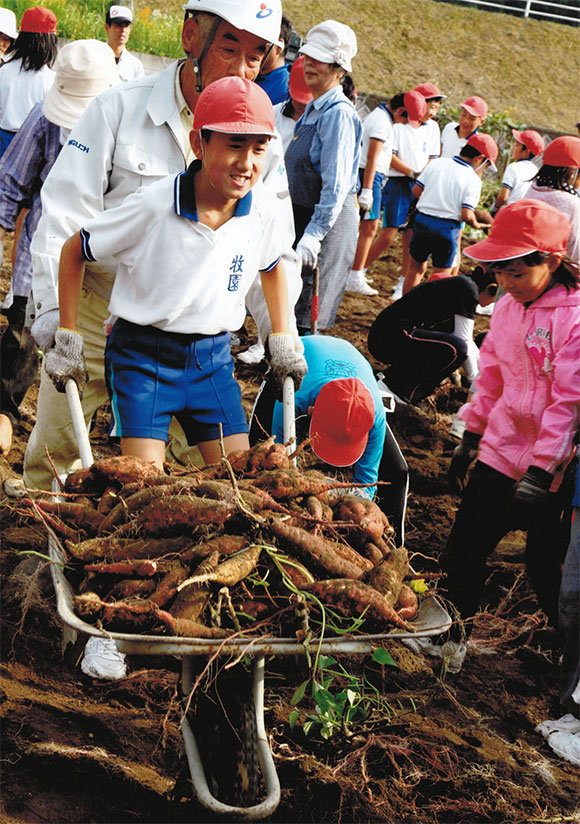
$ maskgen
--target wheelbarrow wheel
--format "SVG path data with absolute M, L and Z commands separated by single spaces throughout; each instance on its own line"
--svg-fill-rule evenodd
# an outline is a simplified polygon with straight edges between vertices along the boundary
M 253 805 L 257 802 L 261 784 L 256 717 L 251 678 L 241 665 L 230 671 L 220 673 L 207 689 L 198 696 L 195 708 L 189 717 L 197 742 L 209 787 L 216 798 L 227 804 L 244 807 Z

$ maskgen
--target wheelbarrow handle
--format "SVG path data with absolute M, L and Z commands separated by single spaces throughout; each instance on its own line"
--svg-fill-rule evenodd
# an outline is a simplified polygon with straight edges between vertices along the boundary
M 93 462 L 93 456 L 77 385 L 74 380 L 69 379 L 66 384 L 65 388 L 75 436 L 82 465 L 85 468 L 91 466 Z
M 292 377 L 288 375 L 284 380 L 283 387 L 283 420 L 284 442 L 287 446 L 287 451 L 289 455 L 295 452 L 296 448 L 295 400 L 294 385 Z M 297 461 L 295 456 L 292 461 L 296 467 Z

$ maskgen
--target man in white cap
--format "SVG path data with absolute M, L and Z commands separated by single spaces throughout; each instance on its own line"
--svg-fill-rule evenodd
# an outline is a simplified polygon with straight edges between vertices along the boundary
M 18 35 L 16 24 L 16 18 L 14 12 L 5 8 L 0 8 L 0 65 L 3 60 L 4 55 L 13 45 Z
M 32 243 L 34 311 L 37 315 L 31 332 L 45 353 L 52 347 L 59 320 L 57 285 L 60 251 L 65 240 L 94 216 L 121 203 L 127 195 L 166 176 L 184 171 L 193 159 L 189 139 L 194 110 L 201 90 L 215 80 L 231 74 L 255 80 L 270 43 L 278 40 L 281 21 L 280 0 L 188 0 L 181 40 L 187 57 L 174 63 L 160 74 L 117 87 L 94 101 L 74 130 L 43 188 L 43 215 Z M 28 442 L 24 464 L 24 481 L 30 488 L 50 488 L 52 474 L 45 455 L 46 444 L 60 473 L 78 467 L 78 453 L 65 397 L 57 392 L 43 369 L 38 400 L 36 424 Z M 109 298 L 116 271 L 116 260 L 108 259 L 87 265 L 78 318 L 78 329 L 83 335 L 89 378 L 82 397 L 86 422 L 108 398 L 104 377 L 104 321 L 108 315 Z M 283 261 L 288 282 L 290 302 L 293 307 L 301 287 L 299 263 L 292 249 L 294 226 L 283 158 L 275 140 L 269 145 L 262 183 L 275 193 L 279 210 L 277 228 L 282 239 Z M 260 284 L 255 282 L 245 300 L 266 341 L 271 330 Z M 278 369 L 295 353 L 296 342 L 291 334 L 270 341 L 270 360 Z
M 41 188 L 72 128 L 93 97 L 116 84 L 118 80 L 114 58 L 106 44 L 96 40 L 80 40 L 62 46 L 55 63 L 55 80 L 44 101 L 33 108 L 0 161 L 0 242 L 6 231 L 13 231 L 22 206 L 28 207 L 17 243 L 10 290 L 2 307 L 9 321 L 0 345 L 2 368 L 0 387 L 0 454 L 6 454 L 11 447 L 13 427 L 20 421 L 19 406 L 27 390 L 38 375 L 38 356 L 36 344 L 25 326 L 26 305 L 32 282 L 30 242 L 41 215 Z
M 113 4 L 108 9 L 105 19 L 105 29 L 107 36 L 107 42 L 114 55 L 120 80 L 124 82 L 138 79 L 144 76 L 144 67 L 140 60 L 125 48 L 130 35 L 133 16 L 130 8 Z

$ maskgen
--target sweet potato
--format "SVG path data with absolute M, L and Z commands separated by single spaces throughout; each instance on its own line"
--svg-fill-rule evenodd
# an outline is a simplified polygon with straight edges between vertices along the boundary
M 224 524 L 234 510 L 232 504 L 202 498 L 180 495 L 154 502 L 148 505 L 141 513 L 138 519 L 139 530 L 141 534 L 153 537 L 178 535 L 183 532 L 191 532 L 196 528 L 202 525 L 211 524 L 216 526 Z
M 255 486 L 266 491 L 277 501 L 286 501 L 297 498 L 313 495 L 317 496 L 326 492 L 329 487 L 329 482 L 322 476 L 318 478 L 312 475 L 308 476 L 292 468 L 260 472 L 253 480 Z
M 246 536 L 222 534 L 205 542 L 193 545 L 180 554 L 180 559 L 185 563 L 192 564 L 201 562 L 205 558 L 210 556 L 212 552 L 217 551 L 219 555 L 230 555 L 240 550 L 249 543 L 249 538 Z
M 103 516 L 107 516 L 110 511 L 116 506 L 119 501 L 118 493 L 115 488 L 111 486 L 104 491 L 98 503 L 97 509 Z
M 400 575 L 394 567 L 389 565 L 384 560 L 374 568 L 369 575 L 369 584 L 384 596 L 391 607 L 395 605 L 402 587 L 402 579 Z
M 116 485 L 120 487 L 126 483 L 137 482 L 143 485 L 149 484 L 164 483 L 167 477 L 163 471 L 157 468 L 153 464 L 132 456 L 123 455 L 110 457 L 95 461 L 90 468 L 91 475 L 96 481 L 105 482 L 107 486 Z
M 383 554 L 376 544 L 372 542 L 366 542 L 364 546 L 361 549 L 361 554 L 372 562 L 373 565 L 375 566 L 380 563 L 383 559 Z
M 157 573 L 160 565 L 155 561 L 147 559 L 147 560 L 138 559 L 130 561 L 121 561 L 109 563 L 86 564 L 84 568 L 87 573 L 109 574 L 142 577 L 151 577 Z
M 227 630 L 211 627 L 189 620 L 175 617 L 168 612 L 157 608 L 155 615 L 158 621 L 165 625 L 170 631 L 172 635 L 177 636 L 191 638 L 222 638 L 230 634 Z
M 204 610 L 210 597 L 210 590 L 202 584 L 196 584 L 185 588 L 178 592 L 169 611 L 175 618 L 196 621 Z M 203 575 L 208 573 L 215 569 L 219 561 L 219 552 L 215 550 L 197 566 L 194 572 L 195 575 Z
M 140 632 L 151 630 L 157 623 L 155 612 L 157 607 L 146 599 L 137 599 L 130 601 L 126 600 L 115 602 L 104 601 L 94 593 L 87 593 L 74 597 L 74 610 L 78 616 L 89 623 L 95 624 L 100 620 L 104 627 L 117 631 Z
M 391 623 L 403 629 L 409 630 L 409 626 L 387 602 L 383 595 L 373 588 L 361 582 L 348 579 L 332 579 L 320 581 L 308 585 L 303 589 L 316 595 L 322 603 L 331 607 L 341 614 L 347 617 L 360 617 L 365 611 L 365 618 L 371 625 L 382 629 L 387 624 Z
M 186 480 L 180 479 L 173 483 L 140 489 L 128 497 L 122 498 L 102 522 L 98 533 L 103 535 L 110 531 L 119 524 L 129 520 L 129 516 L 143 508 L 153 501 L 171 495 L 190 490 L 191 486 Z
M 45 500 L 37 500 L 35 505 L 44 512 L 55 515 L 69 525 L 89 533 L 95 533 L 98 529 L 102 521 L 104 516 L 95 509 L 75 502 L 56 502 Z
M 180 585 L 187 577 L 189 573 L 186 567 L 179 564 L 162 578 L 154 592 L 150 597 L 150 601 L 160 607 L 167 605 L 174 597 L 178 591 Z
M 116 583 L 109 591 L 106 596 L 107 601 L 123 600 L 137 597 L 145 597 L 152 594 L 155 590 L 157 585 L 155 581 L 151 579 L 136 579 L 131 578 L 124 579 Z
M 400 591 L 396 606 L 397 611 L 400 617 L 406 620 L 411 620 L 415 618 L 419 610 L 419 603 L 417 594 L 408 586 L 403 584 Z
M 94 538 L 78 543 L 66 540 L 66 548 L 72 556 L 83 562 L 116 561 L 131 559 L 155 559 L 167 555 L 179 553 L 191 545 L 192 539 L 187 535 L 174 538 L 162 539 L 138 539 L 109 537 L 105 538 Z
M 404 546 L 390 549 L 389 553 L 385 558 L 385 563 L 396 571 L 401 580 L 408 574 L 409 566 L 408 553 Z
M 254 545 L 228 558 L 214 569 L 210 572 L 202 574 L 195 574 L 179 585 L 178 591 L 197 583 L 206 582 L 212 582 L 228 586 L 233 586 L 238 583 L 251 573 L 258 561 L 262 547 L 258 545 Z
M 69 473 L 65 481 L 65 492 L 72 493 L 90 492 L 97 491 L 95 480 L 91 471 L 91 467 L 86 467 Z M 104 487 L 99 483 L 99 494 L 103 491 Z
M 339 496 L 333 507 L 335 520 L 353 522 L 353 527 L 347 530 L 347 535 L 353 542 L 362 547 L 369 541 L 374 542 L 382 537 L 389 524 L 386 516 L 374 501 L 367 498 L 351 495 Z
M 296 554 L 307 566 L 311 566 L 317 571 L 322 571 L 336 577 L 358 579 L 363 578 L 364 570 L 352 562 L 337 554 L 335 547 L 321 537 L 316 536 L 301 528 L 292 526 L 276 518 L 269 526 L 272 533 L 278 540 L 282 547 L 292 554 Z

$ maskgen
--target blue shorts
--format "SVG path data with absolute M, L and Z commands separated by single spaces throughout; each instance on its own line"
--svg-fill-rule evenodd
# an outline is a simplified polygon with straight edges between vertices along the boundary
M 383 227 L 403 227 L 406 223 L 409 210 L 413 200 L 411 193 L 415 181 L 407 177 L 388 177 L 383 190 L 382 202 L 383 208 Z
M 373 200 L 372 206 L 370 212 L 363 218 L 366 220 L 375 220 L 379 219 L 381 211 L 382 193 L 382 187 L 385 176 L 379 173 L 375 173 L 372 186 Z M 362 190 L 365 171 L 363 168 L 359 168 L 359 180 L 360 184 L 359 191 Z
M 241 400 L 241 390 L 234 376 L 234 364 L 231 352 L 229 331 L 213 336 L 178 334 L 164 331 L 151 326 L 140 326 L 119 318 L 108 336 L 105 353 L 105 374 L 111 403 L 112 417 L 110 434 L 114 437 L 150 438 L 167 442 L 170 421 L 174 415 L 183 428 L 190 445 L 219 438 L 219 422 L 224 436 L 249 432 Z
M 410 242 L 409 251 L 414 260 L 420 263 L 424 262 L 431 256 L 434 267 L 444 269 L 452 267 L 455 260 L 458 247 L 460 230 L 460 221 L 430 216 L 417 211 L 414 223 L 414 231 Z

